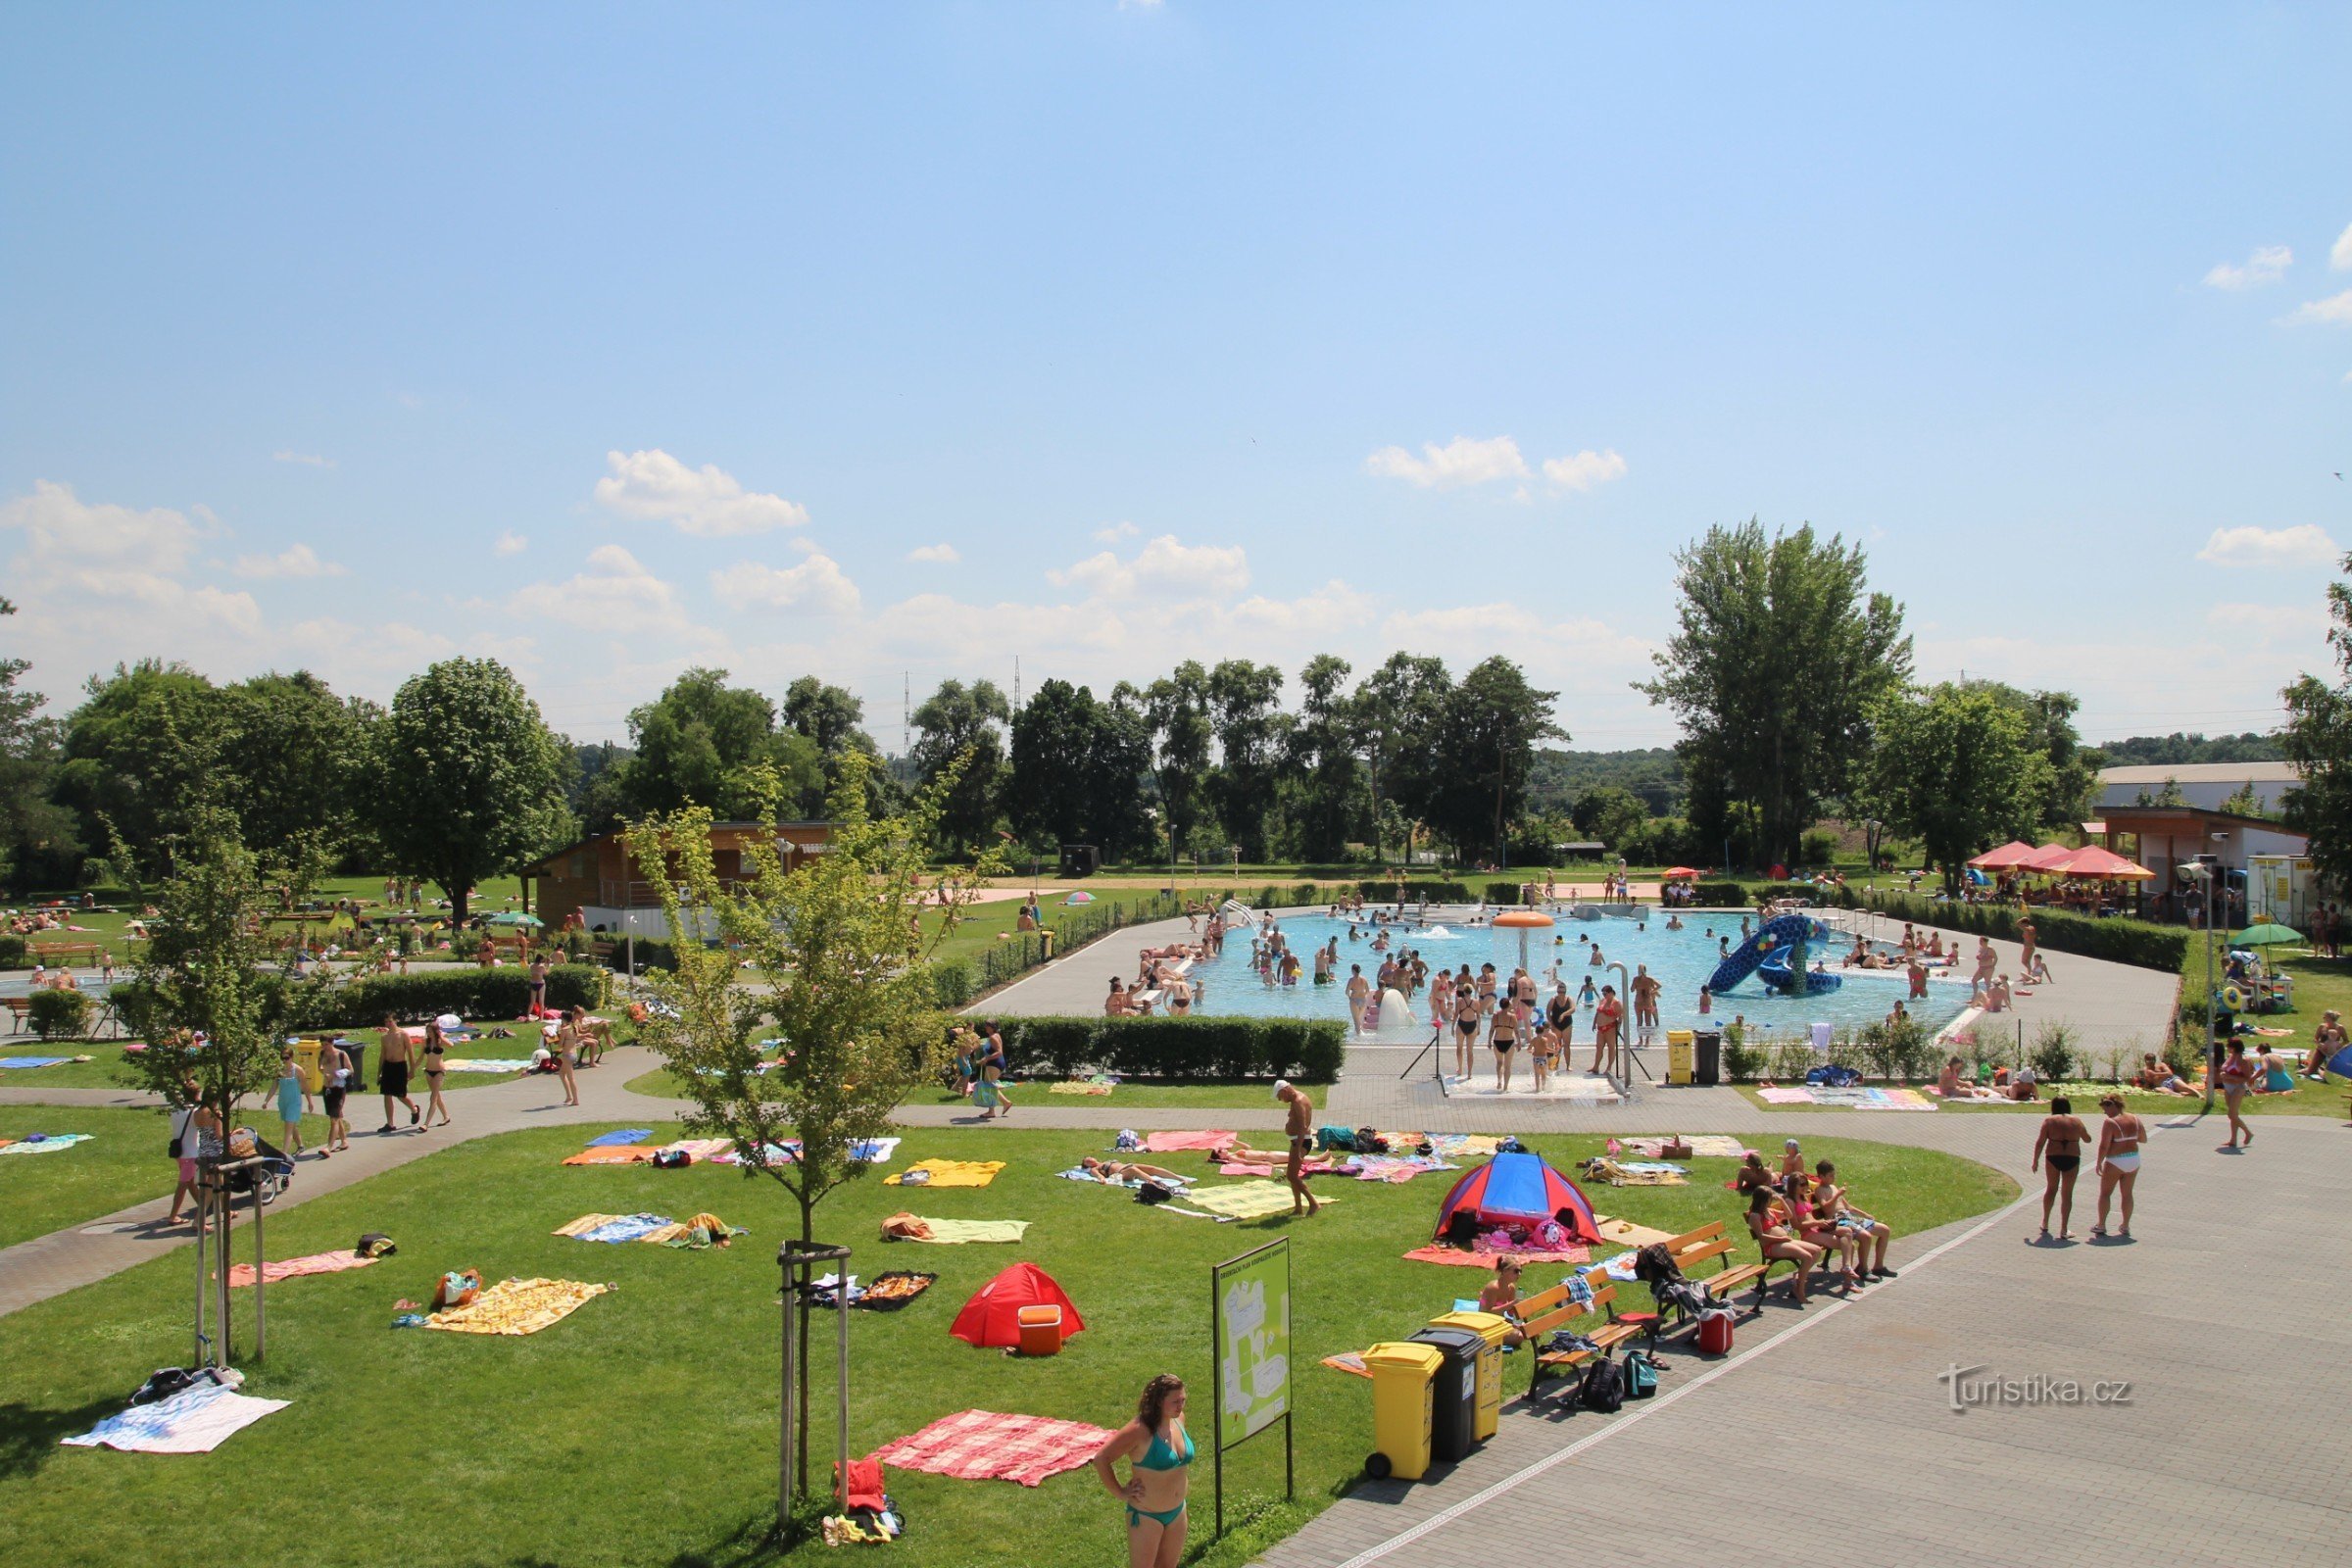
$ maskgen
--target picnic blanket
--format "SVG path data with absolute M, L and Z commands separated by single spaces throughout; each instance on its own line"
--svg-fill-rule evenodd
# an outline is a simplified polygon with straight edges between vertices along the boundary
M 1371 1154 L 1352 1156 L 1341 1163 L 1339 1170 L 1359 1180 L 1396 1184 L 1405 1183 L 1426 1172 L 1456 1170 L 1458 1166 L 1434 1156 Z
M 1003 1479 L 1033 1488 L 1049 1477 L 1085 1465 L 1111 1435 L 1111 1431 L 1076 1421 L 968 1409 L 941 1418 L 913 1434 L 881 1446 L 867 1456 L 883 1464 L 960 1479 Z
M 1692 1157 L 1709 1157 L 1743 1158 L 1748 1150 L 1740 1139 L 1724 1135 L 1698 1135 L 1679 1139 L 1680 1143 L 1688 1147 Z M 1660 1156 L 1667 1146 L 1679 1140 L 1668 1138 L 1630 1138 L 1622 1141 L 1621 1152 L 1639 1158 L 1655 1158 Z
M 103 1421 L 87 1433 L 61 1439 L 62 1446 L 111 1447 L 122 1451 L 162 1453 L 208 1453 L 233 1434 L 265 1416 L 286 1406 L 289 1401 L 258 1398 L 208 1379 L 165 1399 L 129 1408 Z
M 1115 1086 L 1109 1083 L 1088 1080 L 1074 1080 L 1052 1083 L 1049 1087 L 1049 1093 L 1056 1095 L 1075 1096 L 1105 1097 L 1112 1095 Z
M 1857 1086 L 1841 1087 L 1820 1086 L 1783 1086 L 1757 1090 L 1759 1097 L 1769 1103 L 1808 1103 L 1864 1110 L 1932 1111 L 1937 1108 L 1934 1100 L 1916 1090 Z
M 36 1134 L 22 1140 L 0 1145 L 0 1154 L 30 1154 L 56 1152 L 92 1139 L 96 1135 L 84 1134 L 43 1135 Z
M 1162 1131 L 1150 1133 L 1144 1140 L 1143 1149 L 1152 1152 L 1222 1150 L 1238 1141 L 1238 1135 L 1230 1131 L 1211 1130 L 1207 1131 Z
M 1637 1249 L 1644 1246 L 1672 1241 L 1673 1234 L 1640 1225 L 1624 1219 L 1615 1219 L 1595 1215 L 1595 1222 L 1601 1241 L 1606 1244 L 1615 1244 Z
M 732 1149 L 710 1156 L 710 1163 L 739 1165 L 754 1163 L 765 1165 L 797 1162 L 802 1146 L 798 1139 L 790 1139 L 783 1142 L 764 1146 L 761 1159 L 756 1162 L 746 1159 L 740 1150 Z M 879 1163 L 889 1160 L 903 1141 L 899 1136 L 855 1141 L 850 1147 L 851 1159 L 858 1162 Z
M 273 1283 L 286 1278 L 340 1272 L 371 1265 L 379 1260 L 374 1256 L 343 1250 L 312 1254 L 283 1260 L 264 1262 L 260 1277 L 266 1282 Z M 255 1268 L 250 1264 L 232 1264 L 229 1273 L 229 1285 L 233 1288 L 249 1287 L 255 1283 Z
M 551 1233 L 580 1240 L 612 1244 L 640 1241 L 666 1240 L 685 1229 L 667 1216 L 642 1212 L 630 1215 L 585 1214 Z
M 885 1241 L 910 1241 L 949 1245 L 983 1243 L 1019 1243 L 1031 1222 L 1019 1220 L 955 1220 L 921 1216 L 903 1211 L 882 1221 L 882 1234 Z
M 895 1173 L 884 1178 L 884 1185 L 905 1185 L 904 1176 L 915 1171 L 927 1172 L 927 1180 L 916 1184 L 939 1188 L 985 1188 L 1006 1164 L 1002 1160 L 970 1161 L 931 1158 L 914 1162 L 904 1172 Z
M 31 1069 L 72 1062 L 73 1056 L 16 1056 L 0 1057 L 0 1068 Z
M 718 1162 L 719 1156 L 734 1153 L 734 1146 L 732 1139 L 716 1138 L 676 1140 L 653 1152 L 683 1153 L 695 1162 Z
M 1431 1244 L 1400 1254 L 1406 1260 L 1445 1265 L 1493 1269 L 1498 1258 L 1506 1254 L 1457 1249 L 1439 1244 Z M 1529 1263 L 1584 1264 L 1591 1261 L 1591 1249 L 1583 1246 L 1574 1246 L 1563 1250 L 1511 1249 L 1507 1254 Z
M 561 1163 L 567 1166 L 643 1163 L 652 1161 L 654 1151 L 642 1146 L 607 1146 L 587 1148 L 564 1159 Z
M 1146 1183 L 1141 1179 L 1120 1180 L 1078 1167 L 1072 1167 L 1056 1173 L 1059 1178 L 1131 1190 L 1139 1189 Z M 1185 1188 L 1198 1178 L 1178 1175 L 1167 1181 L 1158 1181 L 1158 1185 Z
M 1248 1177 L 1266 1178 L 1287 1171 L 1287 1165 L 1230 1160 L 1226 1160 L 1211 1167 L 1214 1173 L 1232 1177 Z M 1311 1156 L 1302 1163 L 1301 1175 L 1333 1174 L 1342 1172 L 1342 1164 L 1326 1157 Z
M 486 1289 L 470 1303 L 431 1314 L 424 1325 L 431 1329 L 485 1335 L 522 1336 L 535 1333 L 563 1320 L 590 1298 L 615 1289 L 612 1285 L 535 1277 L 528 1279 L 508 1279 Z
M 588 1148 L 626 1146 L 641 1144 L 651 1136 L 652 1128 L 625 1128 L 612 1131 L 587 1141 Z
M 1193 1187 L 1185 1194 L 1185 1201 L 1194 1208 L 1231 1219 L 1252 1219 L 1290 1212 L 1296 1199 L 1287 1185 L 1263 1180 L 1250 1180 L 1229 1185 Z M 1319 1199 L 1319 1202 L 1327 1204 L 1338 1200 L 1328 1197 Z
M 1687 1184 L 1687 1172 L 1680 1166 L 1668 1163 L 1636 1161 L 1622 1162 L 1603 1156 L 1593 1156 L 1579 1168 L 1588 1177 L 1615 1186 L 1666 1186 Z
M 500 1073 L 526 1071 L 536 1064 L 530 1058 L 482 1058 L 449 1057 L 443 1063 L 445 1070 L 456 1072 Z

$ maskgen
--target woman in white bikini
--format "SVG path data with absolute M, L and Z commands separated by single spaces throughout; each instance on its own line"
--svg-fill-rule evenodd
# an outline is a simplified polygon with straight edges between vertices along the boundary
M 2227 1055 L 2220 1067 L 2218 1076 L 2226 1106 L 2230 1133 L 2225 1149 L 2237 1147 L 2242 1136 L 2244 1145 L 2250 1149 L 2253 1133 L 2242 1117 L 2241 1105 L 2249 1087 L 2258 1075 L 2256 1068 L 2246 1058 L 2243 1041 L 2233 1039 L 2229 1043 Z
M 2133 1205 L 2133 1189 L 2146 1136 L 2144 1125 L 2136 1115 L 2126 1112 L 2121 1097 L 2110 1095 L 2100 1101 L 2104 1116 L 2094 1169 L 2101 1179 L 2097 1221 L 2090 1235 L 2105 1238 L 2111 1197 L 2120 1189 L 2121 1208 L 2120 1238 L 2130 1240 Z

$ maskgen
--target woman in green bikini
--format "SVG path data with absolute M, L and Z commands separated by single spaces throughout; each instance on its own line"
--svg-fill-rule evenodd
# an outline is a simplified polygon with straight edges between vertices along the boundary
M 1175 1568 L 1185 1546 L 1188 1469 L 1197 1451 L 1183 1421 L 1187 1394 L 1182 1378 L 1162 1373 L 1147 1383 L 1139 1401 L 1137 1418 L 1115 1433 L 1095 1455 L 1093 1467 L 1108 1493 L 1125 1504 L 1130 1568 Z M 1130 1459 L 1130 1481 L 1121 1486 L 1114 1467 L 1120 1457 Z

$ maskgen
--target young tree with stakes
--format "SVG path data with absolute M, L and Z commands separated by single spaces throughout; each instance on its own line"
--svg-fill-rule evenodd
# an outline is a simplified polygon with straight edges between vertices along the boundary
M 815 1210 L 829 1193 L 869 1169 L 851 1155 L 856 1144 L 889 1135 L 892 1114 L 912 1091 L 937 1079 L 946 1062 L 945 1029 L 932 985 L 929 959 L 965 913 L 984 878 L 1004 869 L 996 850 L 984 849 L 972 863 L 926 879 L 926 857 L 961 764 L 945 768 L 900 815 L 876 817 L 867 809 L 866 756 L 845 751 L 828 810 L 836 822 L 827 852 L 787 872 L 775 845 L 760 839 L 743 845 L 741 876 L 723 883 L 714 870 L 708 810 L 696 808 L 632 825 L 626 841 L 639 875 L 658 890 L 676 945 L 677 969 L 651 979 L 658 1001 L 637 1038 L 663 1057 L 693 1105 L 684 1122 L 695 1134 L 732 1139 L 747 1171 L 776 1181 L 799 1208 L 801 1242 L 813 1243 Z M 801 1381 L 798 1484 L 808 1488 L 808 1381 Z M 781 1064 L 762 1074 L 762 1038 L 784 1040 Z M 800 1359 L 808 1365 L 808 1330 L 802 1322 Z M 797 1136 L 798 1152 L 779 1157 L 776 1151 Z M 943 918 L 927 923 L 922 914 L 936 904 Z

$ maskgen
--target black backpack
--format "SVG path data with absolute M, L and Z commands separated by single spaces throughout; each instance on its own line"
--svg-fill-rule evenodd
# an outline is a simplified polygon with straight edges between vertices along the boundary
M 1589 1364 L 1578 1390 L 1578 1401 L 1584 1408 L 1600 1413 L 1614 1413 L 1621 1409 L 1625 1396 L 1625 1379 L 1623 1371 L 1616 1361 L 1604 1354 Z

